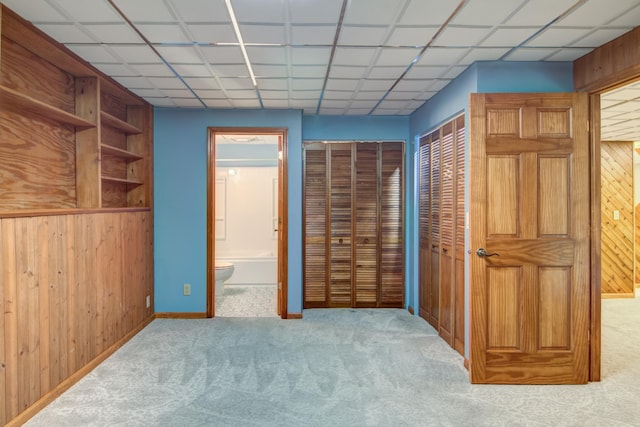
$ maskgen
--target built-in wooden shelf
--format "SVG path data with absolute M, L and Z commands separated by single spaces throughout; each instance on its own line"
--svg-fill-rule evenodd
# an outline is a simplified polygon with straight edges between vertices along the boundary
M 105 144 L 101 144 L 101 150 L 102 154 L 106 154 L 126 159 L 131 161 L 143 159 L 144 157 L 138 154 L 125 150 Z
M 102 181 L 120 184 L 123 184 L 135 186 L 143 185 L 144 184 L 142 181 L 129 179 L 118 178 L 106 176 L 102 175 L 104 176 L 101 177 Z
M 116 117 L 104 111 L 101 111 L 101 119 L 103 124 L 113 127 L 122 131 L 128 134 L 139 134 L 143 132 L 136 127 L 127 122 Z
M 2 101 L 3 107 L 8 106 L 18 109 L 24 113 L 29 113 L 49 118 L 64 123 L 70 124 L 79 127 L 83 127 L 87 128 L 96 126 L 95 124 L 73 114 L 45 103 L 34 98 L 23 94 L 13 89 L 0 85 L 0 100 Z

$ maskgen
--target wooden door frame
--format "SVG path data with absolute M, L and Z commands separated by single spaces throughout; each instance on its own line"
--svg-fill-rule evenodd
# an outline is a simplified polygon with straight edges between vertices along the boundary
M 215 228 L 213 218 L 215 210 L 215 177 L 216 173 L 215 156 L 215 138 L 217 134 L 273 135 L 280 137 L 278 167 L 278 187 L 282 190 L 278 194 L 279 218 L 279 243 L 277 261 L 279 265 L 280 277 L 279 301 L 280 315 L 282 319 L 288 319 L 288 186 L 288 128 L 228 127 L 208 127 L 207 175 L 207 274 L 206 291 L 207 306 L 206 317 L 210 318 L 215 316 L 215 283 L 214 279 L 215 271 Z

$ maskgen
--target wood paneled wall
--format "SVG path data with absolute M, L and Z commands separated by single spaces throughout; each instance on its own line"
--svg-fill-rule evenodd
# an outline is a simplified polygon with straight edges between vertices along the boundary
M 603 296 L 632 296 L 634 291 L 634 211 L 633 188 L 633 142 L 606 142 L 602 141 L 601 146 L 601 210 L 602 214 L 601 237 L 602 246 L 601 255 L 602 292 Z M 614 217 L 615 211 L 619 216 L 619 220 Z
M 0 218 L 0 332 L 0 382 L 0 424 L 4 425 L 89 363 L 153 316 L 153 304 L 146 308 L 146 298 L 153 293 L 153 231 L 151 210 L 129 212 L 111 212 L 45 216 Z

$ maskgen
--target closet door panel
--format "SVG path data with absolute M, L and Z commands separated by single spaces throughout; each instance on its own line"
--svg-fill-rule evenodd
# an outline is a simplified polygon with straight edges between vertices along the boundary
M 303 270 L 304 308 L 326 307 L 327 302 L 327 243 L 326 239 L 327 229 L 326 213 L 327 205 L 327 158 L 324 144 L 305 146 L 304 206 L 304 266 Z
M 454 347 L 460 354 L 464 355 L 464 347 L 465 343 L 464 334 L 465 310 L 464 299 L 464 292 L 465 220 L 464 190 L 465 186 L 465 170 L 464 166 L 465 156 L 465 133 L 464 116 L 460 116 L 455 121 L 455 172 L 456 182 L 455 186 L 456 192 L 455 219 L 455 266 L 454 319 Z
M 431 193 L 430 186 L 430 137 L 427 136 L 420 139 L 419 158 L 419 222 L 418 226 L 419 232 L 419 294 L 420 296 L 419 315 L 426 320 L 429 320 L 431 306 L 430 299 L 431 284 L 430 261 L 430 197 Z
M 380 204 L 381 214 L 381 240 L 380 307 L 404 307 L 404 281 L 403 220 L 404 213 L 403 208 L 403 164 L 404 152 L 402 143 L 390 142 L 381 143 L 381 200 Z
M 330 278 L 329 307 L 351 307 L 352 303 L 352 196 L 353 189 L 352 182 L 352 149 L 351 144 L 330 144 L 330 181 L 329 185 L 330 191 L 330 252 L 329 261 Z
M 440 242 L 441 234 L 440 230 L 441 196 L 440 165 L 441 167 L 440 140 L 439 132 L 432 133 L 430 148 L 431 177 L 430 216 L 430 228 L 431 232 L 430 236 L 431 264 L 430 268 L 431 272 L 431 302 L 429 323 L 438 331 L 439 325 L 439 315 L 440 263 Z
M 453 265 L 454 255 L 454 191 L 455 175 L 454 152 L 455 148 L 454 144 L 453 123 L 449 123 L 443 127 L 441 140 L 440 161 L 441 175 L 440 210 L 440 250 L 441 254 L 440 263 L 440 289 L 439 312 L 439 335 L 452 346 L 452 334 L 454 307 L 454 279 L 453 275 L 454 271 Z
M 355 216 L 355 277 L 354 283 L 355 291 L 355 307 L 376 307 L 379 299 L 378 284 L 378 244 L 379 240 L 378 185 L 377 173 L 378 167 L 378 144 L 368 143 L 356 143 L 356 158 L 355 163 L 356 167 Z

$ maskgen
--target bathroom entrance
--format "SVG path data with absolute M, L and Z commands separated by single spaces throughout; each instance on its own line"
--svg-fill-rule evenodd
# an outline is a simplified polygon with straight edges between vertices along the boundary
M 287 136 L 286 129 L 276 128 L 209 128 L 208 170 L 207 243 L 208 274 L 207 283 L 207 316 L 242 317 L 287 317 L 287 259 L 286 252 L 287 230 L 286 154 Z

